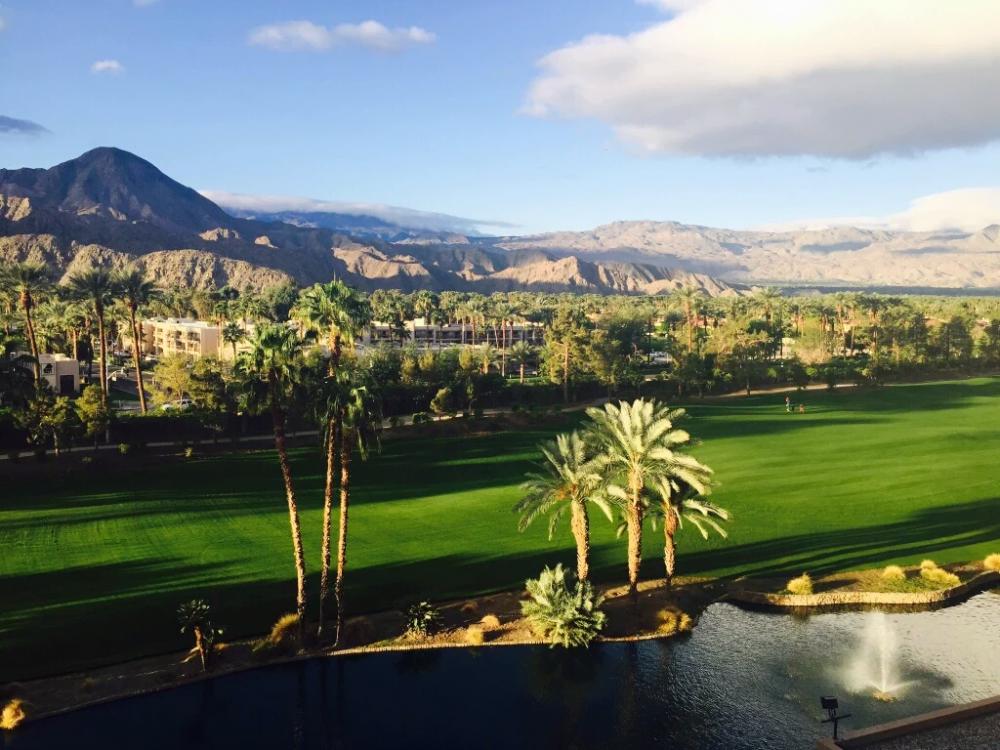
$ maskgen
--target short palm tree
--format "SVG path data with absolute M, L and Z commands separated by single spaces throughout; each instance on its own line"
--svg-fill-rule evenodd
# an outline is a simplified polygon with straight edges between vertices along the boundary
M 296 598 L 299 633 L 299 643 L 303 643 L 307 599 L 306 590 L 306 571 L 300 520 L 293 477 L 286 444 L 286 432 L 287 411 L 301 367 L 301 342 L 295 331 L 283 325 L 269 323 L 258 326 L 247 351 L 242 352 L 236 371 L 248 409 L 271 412 L 274 439 L 286 495 L 297 581 Z
M 39 348 L 37 342 L 33 312 L 41 297 L 50 290 L 52 282 L 44 265 L 31 263 L 17 263 L 7 268 L 0 279 L 0 287 L 14 296 L 24 316 L 25 326 L 25 333 L 34 362 L 33 369 L 36 383 L 41 382 L 41 368 L 39 358 Z
M 156 285 L 146 277 L 145 273 L 137 267 L 131 267 L 115 276 L 114 282 L 118 289 L 127 310 L 133 347 L 133 359 L 136 370 L 137 390 L 142 414 L 146 414 L 147 410 L 142 371 L 142 338 L 140 324 L 137 317 L 137 313 L 140 307 L 144 307 L 156 297 L 157 291 Z
M 548 535 L 551 540 L 560 520 L 568 509 L 571 516 L 571 529 L 576 543 L 577 559 L 577 578 L 582 581 L 589 579 L 590 531 L 587 503 L 593 503 L 603 511 L 610 521 L 613 517 L 610 504 L 600 491 L 602 480 L 599 464 L 594 461 L 593 452 L 579 433 L 575 432 L 568 434 L 560 434 L 553 443 L 541 447 L 544 458 L 543 471 L 530 474 L 521 487 L 524 496 L 514 509 L 520 515 L 519 530 L 524 532 L 538 516 L 548 515 Z
M 97 321 L 99 341 L 99 370 L 101 382 L 102 403 L 106 406 L 108 401 L 107 362 L 107 336 L 105 324 L 105 313 L 107 306 L 112 303 L 116 287 L 115 275 L 107 269 L 99 267 L 75 274 L 68 279 L 67 284 L 71 296 L 89 305 L 93 311 Z
M 519 367 L 519 383 L 524 383 L 526 364 L 531 360 L 534 355 L 534 348 L 526 342 L 522 341 L 518 341 L 511 346 L 509 353 L 509 357 L 512 363 Z
M 650 507 L 648 513 L 655 528 L 658 523 L 662 523 L 664 536 L 664 554 L 665 578 L 668 585 L 672 582 L 676 567 L 676 534 L 686 521 L 697 529 L 704 539 L 708 539 L 710 531 L 714 531 L 724 538 L 729 535 L 719 521 L 727 521 L 731 518 L 728 511 L 710 502 L 703 496 L 708 490 L 707 484 L 700 491 L 674 479 L 667 479 L 656 488 L 660 499 Z M 705 476 L 706 481 L 710 480 L 710 475 Z
M 606 471 L 607 494 L 620 505 L 624 515 L 628 539 L 628 577 L 630 594 L 636 595 L 642 555 L 642 523 L 646 512 L 661 496 L 660 489 L 667 483 L 680 481 L 697 488 L 709 470 L 692 457 L 678 451 L 691 440 L 688 432 L 674 428 L 674 423 L 684 415 L 683 410 L 672 410 L 655 400 L 637 399 L 633 402 L 608 403 L 602 408 L 591 408 L 586 411 L 591 420 L 590 437 L 599 451 L 598 460 Z

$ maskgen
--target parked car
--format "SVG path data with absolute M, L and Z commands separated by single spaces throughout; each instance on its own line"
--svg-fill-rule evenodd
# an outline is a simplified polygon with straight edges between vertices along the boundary
M 163 404 L 161 408 L 164 411 L 181 411 L 186 410 L 192 407 L 194 403 L 189 399 L 184 398 Z

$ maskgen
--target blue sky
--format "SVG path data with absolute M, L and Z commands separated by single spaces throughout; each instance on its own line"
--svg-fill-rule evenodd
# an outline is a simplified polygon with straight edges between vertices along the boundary
M 1000 223 L 1000 109 L 976 103 L 988 88 L 994 101 L 1000 64 L 994 39 L 972 15 L 944 19 L 909 10 L 864 25 L 891 30 L 892 43 L 857 38 L 857 24 L 833 14 L 791 18 L 778 0 L 766 0 L 751 19 L 738 17 L 731 0 L 506 0 L 502 2 L 368 0 L 364 2 L 210 0 L 0 0 L 0 115 L 41 124 L 50 132 L 28 135 L 0 125 L 0 167 L 50 166 L 101 144 L 134 151 L 182 182 L 201 190 L 387 204 L 510 223 L 517 232 L 587 228 L 618 219 L 672 220 L 736 228 L 842 218 L 875 225 L 927 228 L 934 223 L 987 223 L 995 199 Z M 867 50 L 902 44 L 934 48 L 923 60 L 872 61 Z M 931 217 L 912 218 L 911 201 L 944 193 Z M 291 21 L 309 21 L 304 39 L 273 35 Z M 812 34 L 825 41 L 802 53 L 785 40 Z M 935 43 L 945 30 L 966 35 L 954 50 Z M 720 55 L 699 62 L 701 52 L 719 38 L 727 40 Z M 384 37 L 356 25 L 371 19 L 386 27 Z

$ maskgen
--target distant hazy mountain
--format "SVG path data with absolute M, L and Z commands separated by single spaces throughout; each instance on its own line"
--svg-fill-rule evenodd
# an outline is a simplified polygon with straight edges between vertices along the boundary
M 0 170 L 0 260 L 39 260 L 61 275 L 99 263 L 121 266 L 136 261 L 161 283 L 204 287 L 228 285 L 259 288 L 290 279 L 306 284 L 338 277 L 364 288 L 495 290 L 527 289 L 608 293 L 657 293 L 685 285 L 698 285 L 711 294 L 728 293 L 731 287 L 704 274 L 677 271 L 651 260 L 640 263 L 568 258 L 542 249 L 520 252 L 486 240 L 450 234 L 419 231 L 371 217 L 346 214 L 291 214 L 251 218 L 233 216 L 202 195 L 168 177 L 150 163 L 120 149 L 100 148 L 49 169 Z
M 731 282 L 784 285 L 947 287 L 1000 287 L 1000 225 L 993 225 L 976 232 L 931 232 L 917 233 L 838 227 L 819 230 L 776 232 L 726 230 L 668 222 L 635 221 L 611 223 L 586 232 L 565 232 L 495 239 L 491 246 L 512 250 L 544 250 L 551 253 L 603 262 L 610 260 L 662 264 L 679 269 L 708 274 Z

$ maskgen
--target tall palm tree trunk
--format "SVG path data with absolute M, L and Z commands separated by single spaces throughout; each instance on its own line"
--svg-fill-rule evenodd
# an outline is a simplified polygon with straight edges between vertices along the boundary
M 31 354 L 34 360 L 33 368 L 36 385 L 41 382 L 41 368 L 32 312 L 33 305 L 33 301 L 30 295 L 22 291 L 21 298 L 21 304 L 25 317 L 25 325 Z
M 108 404 L 107 364 L 106 349 L 107 344 L 104 317 L 104 310 L 102 305 L 98 305 L 96 309 L 98 326 L 99 344 L 99 374 L 101 382 L 102 401 L 105 408 Z
M 147 407 L 143 383 L 143 378 L 141 362 L 141 335 L 138 322 L 136 316 L 136 312 L 130 304 L 129 309 L 133 341 L 133 356 L 136 372 L 137 388 L 141 412 L 144 416 L 147 412 Z
M 306 605 L 306 571 L 301 529 L 293 478 L 288 457 L 285 435 L 285 417 L 273 397 L 271 409 L 275 444 L 279 459 L 279 464 L 285 488 L 288 507 L 297 584 L 296 599 L 296 609 L 299 620 L 298 626 L 300 646 L 304 644 Z
M 672 508 L 667 505 L 664 508 L 665 514 L 663 526 L 664 536 L 664 552 L 665 578 L 667 585 L 671 584 L 674 575 L 676 563 L 676 549 L 675 536 L 678 526 L 678 519 Z
M 568 337 L 564 343 L 563 362 L 563 392 L 564 402 L 568 404 L 569 398 L 568 384 L 569 378 L 570 357 L 569 350 L 569 342 Z
M 588 581 L 589 575 L 590 535 L 588 514 L 582 502 L 572 502 L 571 507 L 572 518 L 571 519 L 572 531 L 576 541 L 577 551 L 577 578 L 581 581 Z
M 322 637 L 325 624 L 325 606 L 329 593 L 329 577 L 331 558 L 332 504 L 336 481 L 340 443 L 340 421 L 331 417 L 327 426 L 327 461 L 323 511 L 322 550 L 318 635 Z
M 629 503 L 627 514 L 628 554 L 628 578 L 629 594 L 633 597 L 637 596 L 639 576 L 642 554 L 642 513 L 637 501 Z
M 341 465 L 340 494 L 337 569 L 335 585 L 335 597 L 337 605 L 335 640 L 335 645 L 339 644 L 343 626 L 344 616 L 344 600 L 343 583 L 347 562 L 347 547 L 348 515 L 350 496 L 351 442 L 352 437 L 351 430 L 341 430 Z

